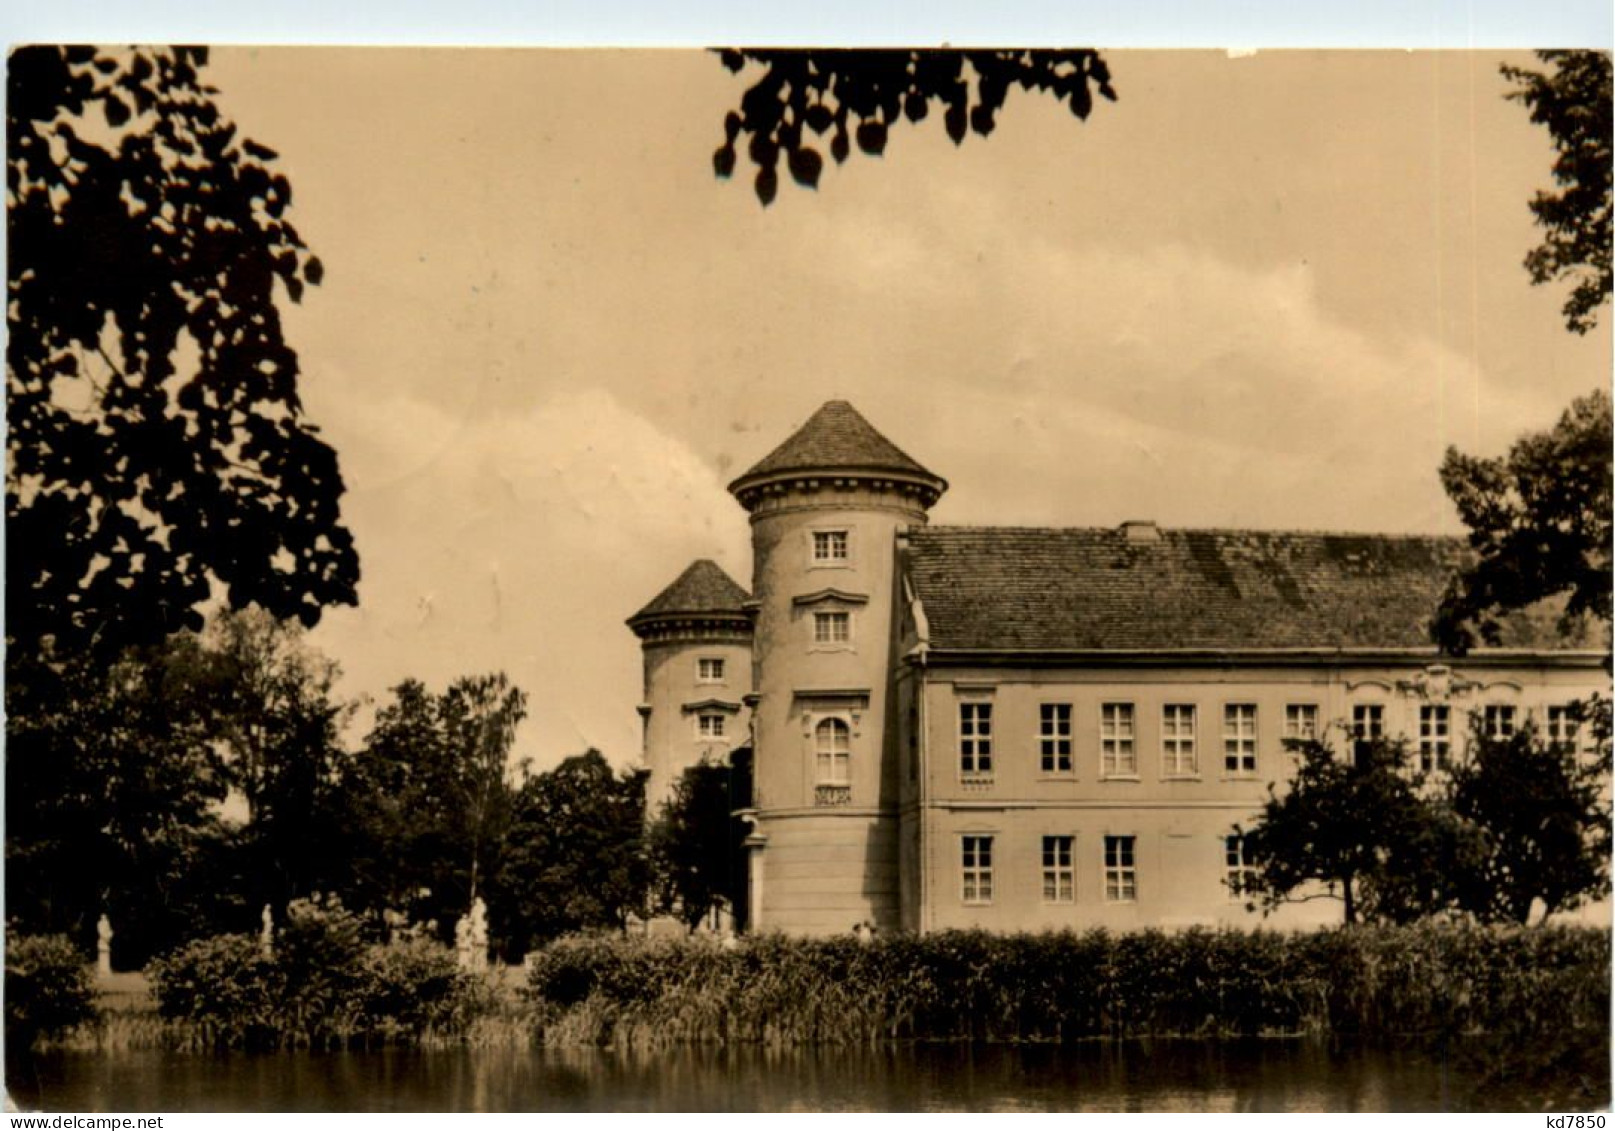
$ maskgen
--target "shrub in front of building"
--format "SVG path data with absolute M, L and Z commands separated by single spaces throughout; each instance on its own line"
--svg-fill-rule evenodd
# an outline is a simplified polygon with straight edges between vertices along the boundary
M 409 931 L 385 943 L 366 942 L 362 921 L 335 901 L 296 901 L 267 951 L 260 938 L 246 934 L 217 936 L 195 941 L 152 963 L 147 970 L 161 1016 L 169 1022 L 171 1042 L 206 1048 L 328 1048 L 457 1040 L 492 1006 L 492 995 L 482 980 L 459 970 L 452 949 Z
M 661 1045 L 693 1041 L 784 1043 L 874 1043 L 886 1040 L 1058 1041 L 1159 1036 L 1225 1037 L 1304 1034 L 1439 1038 L 1506 1032 L 1519 1036 L 1546 1025 L 1608 1041 L 1610 936 L 1607 930 L 1571 927 L 1502 930 L 1427 924 L 1295 934 L 1201 930 L 997 935 L 969 931 L 883 938 L 864 945 L 851 938 L 803 939 L 761 935 L 726 950 L 709 940 L 602 937 L 563 940 L 532 956 L 526 990 L 543 1041 L 553 1044 Z

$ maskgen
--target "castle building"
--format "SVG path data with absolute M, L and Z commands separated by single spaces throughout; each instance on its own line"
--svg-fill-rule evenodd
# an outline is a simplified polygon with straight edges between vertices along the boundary
M 1407 735 L 1424 767 L 1438 770 L 1461 755 L 1472 717 L 1499 731 L 1533 720 L 1552 737 L 1570 739 L 1569 703 L 1608 688 L 1598 641 L 1563 638 L 1548 612 L 1509 617 L 1504 644 L 1446 658 L 1429 641 L 1427 623 L 1466 548 L 1460 538 L 1159 528 L 1148 521 L 1092 530 L 929 526 L 928 513 L 948 485 L 881 435 L 848 403 L 833 400 L 729 487 L 752 523 L 753 575 L 749 594 L 710 561 L 697 562 L 628 622 L 644 645 L 644 750 L 654 806 L 688 765 L 740 756 L 751 762 L 746 904 L 751 928 L 834 935 L 866 922 L 881 930 L 1111 928 L 1260 923 L 1228 885 L 1246 867 L 1238 831 L 1295 765 L 1285 740 L 1325 734 L 1333 724 L 1359 735 Z M 1282 909 L 1269 923 L 1301 925 L 1338 920 L 1338 905 L 1323 901 Z

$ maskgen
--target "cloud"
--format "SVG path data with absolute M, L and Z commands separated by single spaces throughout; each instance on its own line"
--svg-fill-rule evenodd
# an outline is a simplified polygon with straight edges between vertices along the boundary
M 557 394 L 527 412 L 492 419 L 452 418 L 434 406 L 398 397 L 380 404 L 326 404 L 327 431 L 340 448 L 350 485 L 343 513 L 357 539 L 363 562 L 359 609 L 332 611 L 315 639 L 345 667 L 345 691 L 376 693 L 410 676 L 439 689 L 457 676 L 501 669 L 530 694 L 529 718 L 518 737 L 518 750 L 545 765 L 594 744 L 619 764 L 639 757 L 635 704 L 640 680 L 637 642 L 622 622 L 697 556 L 713 557 L 748 584 L 744 518 L 705 460 L 597 388 Z
M 1067 249 L 1030 239 L 1004 248 L 996 263 L 971 269 L 978 320 L 1002 328 L 990 343 L 956 330 L 941 303 L 932 312 L 936 329 L 910 394 L 927 399 L 940 436 L 924 445 L 924 456 L 957 486 L 942 517 L 949 521 L 1075 524 L 1147 516 L 1182 525 L 1241 525 L 1400 531 L 1458 530 L 1435 473 L 1446 446 L 1497 451 L 1522 430 L 1547 426 L 1561 407 L 1537 389 L 1501 387 L 1463 355 L 1426 339 L 1376 340 L 1330 316 L 1304 266 L 1248 269 L 1173 245 L 1139 252 Z

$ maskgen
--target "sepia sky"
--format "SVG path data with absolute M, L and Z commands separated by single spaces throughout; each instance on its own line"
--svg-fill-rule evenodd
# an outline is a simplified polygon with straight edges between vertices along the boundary
M 343 511 L 362 555 L 361 607 L 329 612 L 314 640 L 345 668 L 344 691 L 375 696 L 409 675 L 440 688 L 457 675 L 504 669 L 531 697 L 517 752 L 544 766 L 593 744 L 619 765 L 638 758 L 639 648 L 622 622 L 696 557 L 711 557 L 749 586 L 748 524 L 724 487 L 830 397 L 847 398 L 898 445 L 953 484 L 932 518 L 948 524 L 1107 525 L 1141 517 L 1176 526 L 1459 532 L 1435 473 L 1446 445 L 1495 454 L 1521 431 L 1549 426 L 1570 399 L 1610 380 L 1608 324 L 1580 339 L 1562 327 L 1563 287 L 1531 288 L 1520 261 L 1536 237 L 1525 202 L 1549 183 L 1550 141 L 1504 93 L 1497 52 L 1107 52 L 1120 102 L 1099 104 L 1086 124 L 1050 99 L 1012 91 L 993 136 L 953 147 L 936 120 L 895 128 L 883 159 L 856 154 L 810 192 L 787 182 L 764 210 L 745 176 L 715 181 L 709 159 L 746 82 L 693 51 L 308 50 L 235 48 L 215 51 L 210 77 L 242 131 L 277 150 L 295 189 L 293 218 L 327 273 L 286 324 L 302 359 L 304 407 L 340 453 L 348 488 Z

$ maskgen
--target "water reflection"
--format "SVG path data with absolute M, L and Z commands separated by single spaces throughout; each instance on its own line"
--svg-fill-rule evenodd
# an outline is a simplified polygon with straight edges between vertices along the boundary
M 1235 1042 L 1158 1041 L 1070 1046 L 907 1046 L 870 1049 L 694 1048 L 652 1052 L 597 1050 L 470 1050 L 208 1055 L 147 1051 L 47 1054 L 7 1068 L 11 1096 L 22 1107 L 61 1111 L 513 1111 L 672 1111 L 943 1110 L 970 1111 L 1354 1111 L 1532 1109 L 1563 1104 L 1608 1105 L 1608 1079 L 1596 1081 L 1591 1095 L 1554 1094 L 1478 1066 L 1470 1050 L 1436 1053 L 1296 1040 Z

